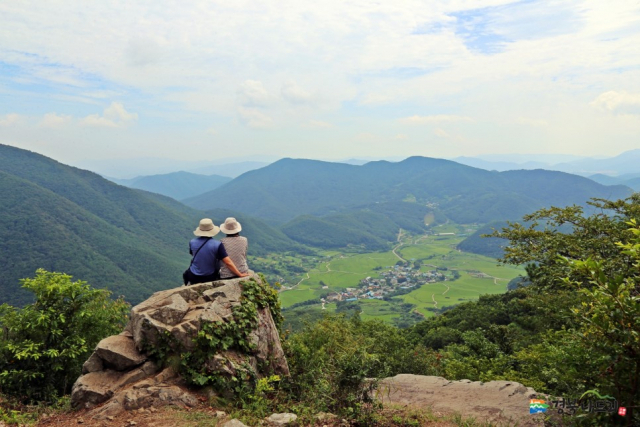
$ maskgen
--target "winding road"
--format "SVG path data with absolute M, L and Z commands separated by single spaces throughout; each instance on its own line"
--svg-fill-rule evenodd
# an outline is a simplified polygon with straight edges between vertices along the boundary
M 398 249 L 402 246 L 403 246 L 404 243 L 401 242 L 401 238 L 403 235 L 402 230 L 400 227 L 397 239 L 397 242 L 399 242 L 399 244 L 395 246 L 392 250 L 392 253 L 403 262 L 408 262 L 400 256 L 396 251 Z

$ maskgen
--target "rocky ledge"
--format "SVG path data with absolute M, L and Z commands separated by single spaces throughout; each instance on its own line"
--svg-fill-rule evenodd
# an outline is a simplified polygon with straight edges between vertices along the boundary
M 278 299 L 263 298 L 274 291 L 256 274 L 247 278 L 219 281 L 157 292 L 144 302 L 132 308 L 129 323 L 121 334 L 103 339 L 83 366 L 82 374 L 74 384 L 71 399 L 75 408 L 93 408 L 92 415 L 97 418 L 111 417 L 123 411 L 167 404 L 177 404 L 183 406 L 196 406 L 197 400 L 192 384 L 218 386 L 228 380 L 239 381 L 276 374 L 288 376 L 289 370 L 281 345 L 277 325 L 271 312 Z
M 451 414 L 456 413 L 469 418 L 499 426 L 543 426 L 545 414 L 529 414 L 529 400 L 543 396 L 533 389 L 513 381 L 496 381 L 484 382 L 466 380 L 450 381 L 442 377 L 401 374 L 380 381 L 378 392 L 383 404 L 419 408 L 428 408 L 438 413 Z

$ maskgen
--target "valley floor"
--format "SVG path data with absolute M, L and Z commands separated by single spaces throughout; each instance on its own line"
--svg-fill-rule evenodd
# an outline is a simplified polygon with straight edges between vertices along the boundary
M 477 229 L 476 225 L 447 224 L 433 229 L 432 234 L 414 236 L 402 231 L 398 234 L 398 242 L 391 251 L 370 253 L 324 252 L 325 258 L 318 260 L 315 266 L 299 276 L 295 283 L 287 283 L 279 295 L 284 308 L 307 301 L 324 299 L 324 304 L 318 303 L 301 307 L 296 311 L 335 311 L 337 300 L 356 302 L 360 307 L 363 319 L 378 318 L 395 324 L 407 311 L 408 304 L 412 305 L 411 311 L 416 319 L 433 316 L 445 308 L 467 301 L 477 300 L 480 295 L 506 292 L 508 282 L 525 271 L 521 268 L 497 265 L 497 261 L 489 257 L 459 251 L 456 247 L 466 236 Z

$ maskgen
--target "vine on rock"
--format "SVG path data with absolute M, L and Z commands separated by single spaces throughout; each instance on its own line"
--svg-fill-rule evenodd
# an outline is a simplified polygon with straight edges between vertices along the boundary
M 277 293 L 261 274 L 261 280 L 250 279 L 242 282 L 242 293 L 239 305 L 232 307 L 232 319 L 203 323 L 194 340 L 194 349 L 189 352 L 177 350 L 179 354 L 174 351 L 156 350 L 156 355 L 161 355 L 164 363 L 172 356 L 179 356 L 179 372 L 189 384 L 200 386 L 211 386 L 216 390 L 226 392 L 232 391 L 236 394 L 246 391 L 247 387 L 254 388 L 257 381 L 256 368 L 251 366 L 249 355 L 255 353 L 255 345 L 251 340 L 250 335 L 258 326 L 258 309 L 268 308 L 279 332 L 283 319 L 280 310 L 280 304 Z M 229 352 L 225 355 L 221 355 L 222 352 Z

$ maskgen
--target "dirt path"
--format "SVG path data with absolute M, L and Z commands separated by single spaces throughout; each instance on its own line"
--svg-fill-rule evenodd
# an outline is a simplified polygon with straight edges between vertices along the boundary
M 406 260 L 399 255 L 396 251 L 398 249 L 405 244 L 401 242 L 401 239 L 404 234 L 402 229 L 400 227 L 398 234 L 397 241 L 399 244 L 395 246 L 392 250 L 392 252 L 397 258 L 403 262 L 407 262 Z
M 224 422 L 228 420 L 229 416 L 216 417 L 216 410 L 203 403 L 195 408 L 164 407 L 130 411 L 125 412 L 111 419 L 97 420 L 89 418 L 84 410 L 68 413 L 52 415 L 39 420 L 36 426 L 76 427 L 80 426 L 95 427 L 126 426 L 147 427 L 192 427 L 203 426 L 202 422 L 208 420 L 212 423 L 206 425 L 216 425 L 218 421 Z
M 400 244 L 398 245 L 392 249 L 392 253 L 400 260 L 404 262 L 408 262 L 400 256 L 396 251 L 399 248 L 404 244 Z
M 279 292 L 283 292 L 289 290 L 294 290 L 305 280 L 311 279 L 310 278 L 308 271 L 306 274 L 306 277 L 302 278 L 298 283 L 287 289 L 280 288 L 278 291 Z

